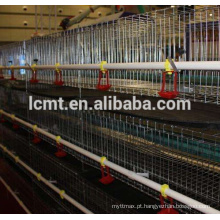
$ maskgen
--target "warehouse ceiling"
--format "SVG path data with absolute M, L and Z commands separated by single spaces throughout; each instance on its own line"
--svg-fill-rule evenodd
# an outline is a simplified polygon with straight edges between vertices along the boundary
M 12 42 L 30 39 L 33 34 L 37 32 L 43 35 L 53 33 L 58 31 L 62 31 L 62 29 L 59 25 L 63 19 L 68 18 L 79 15 L 89 8 L 91 6 L 85 5 L 60 5 L 56 6 L 50 5 L 39 6 L 29 5 L 31 6 L 19 5 L 14 6 L 0 5 L 0 45 L 7 44 Z M 113 14 L 121 10 L 131 13 L 140 13 L 140 9 L 136 6 L 130 5 L 125 6 L 102 6 L 95 11 L 90 13 L 82 22 L 87 22 L 102 17 Z M 151 6 L 146 6 L 141 10 L 150 11 L 160 9 L 167 7 L 174 7 L 172 6 L 165 6 L 161 5 L 159 6 L 149 5 Z

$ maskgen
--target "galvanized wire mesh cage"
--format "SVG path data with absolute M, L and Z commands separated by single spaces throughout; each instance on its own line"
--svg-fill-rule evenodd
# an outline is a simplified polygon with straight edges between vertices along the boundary
M 167 125 L 153 121 L 106 112 L 94 111 L 44 111 L 28 110 L 28 95 L 32 94 L 34 100 L 52 99 L 48 91 L 54 88 L 55 70 L 41 70 L 37 72 L 40 83 L 34 85 L 29 82 L 32 72 L 28 70 L 23 71 L 15 70 L 15 77 L 21 81 L 7 84 L 0 88 L 0 106 L 4 109 L 47 130 L 56 135 L 60 135 L 64 139 L 100 156 L 105 156 L 111 161 L 134 172 L 144 174 L 150 179 L 162 184 L 167 183 L 173 189 L 220 210 L 220 170 L 219 166 L 220 156 L 219 135 L 194 131 L 184 127 Z M 0 58 L 1 65 L 7 65 L 10 59 L 14 65 L 19 65 L 19 59 L 23 59 L 29 65 L 33 64 L 33 59 L 38 58 L 41 65 L 62 64 L 77 64 L 100 63 L 105 60 L 109 63 L 147 62 L 163 62 L 169 55 L 175 61 L 220 61 L 219 32 L 219 6 L 197 10 L 185 11 L 180 12 L 176 9 L 167 9 L 144 14 L 131 16 L 85 28 L 80 28 L 18 43 L 8 46 L 1 47 Z M 27 150 L 23 149 L 17 145 L 25 160 L 38 170 L 42 169 L 46 175 L 54 173 L 53 179 L 59 180 L 59 184 L 68 188 L 79 200 L 92 207 L 96 212 L 112 212 L 106 205 L 114 200 L 105 195 L 100 207 L 90 201 L 76 189 L 80 187 L 88 190 L 86 195 L 90 195 L 92 189 L 78 177 L 76 185 L 71 184 L 66 179 L 72 178 L 70 182 L 75 182 L 73 172 L 66 167 L 60 165 L 54 160 L 35 148 L 27 145 Z M 219 71 L 189 70 L 184 70 L 178 73 L 178 84 L 179 98 L 188 98 L 192 100 L 206 103 L 219 104 Z M 122 93 L 157 96 L 162 84 L 161 70 L 109 70 L 110 77 L 111 91 Z M 81 88 L 96 89 L 98 76 L 98 71 L 94 70 L 62 70 L 64 85 L 63 90 L 74 86 L 78 92 L 75 98 L 81 98 Z M 158 193 L 116 172 L 112 172 L 115 177 L 145 193 L 158 199 Z M 99 164 L 65 147 L 64 150 L 86 164 L 99 168 Z M 55 141 L 43 136 L 39 136 L 52 145 L 56 145 Z M 10 78 L 11 70 L 3 70 L 5 78 Z M 9 145 L 15 146 L 12 139 L 4 137 Z M 168 88 L 172 82 L 172 78 L 165 82 Z M 96 190 L 96 198 L 99 202 L 100 192 Z M 71 212 L 71 208 L 67 204 L 62 205 Z M 32 134 L 32 130 L 22 126 Z M 181 51 L 186 51 L 182 56 Z M 21 140 L 23 146 L 25 141 Z M 14 137 L 12 132 L 10 137 Z
M 219 149 L 219 137 L 215 135 L 198 132 L 182 127 L 170 125 L 166 125 L 161 123 L 116 114 L 94 111 L 73 111 L 69 110 L 65 111 L 43 111 L 31 110 L 31 111 L 20 113 L 19 117 L 26 118 L 31 122 L 38 125 L 43 128 L 56 135 L 61 135 L 63 139 L 75 144 L 97 155 L 104 155 L 111 161 L 119 165 L 135 172 L 147 175 L 150 179 L 162 184 L 166 182 L 175 190 L 219 209 L 220 200 L 219 195 L 220 188 L 219 183 L 220 176 L 219 171 L 220 154 Z M 113 172 L 116 177 L 128 184 L 152 196 L 158 197 L 158 193 L 131 180 L 126 177 L 115 172 Z M 86 163 L 99 169 L 99 164 L 64 147 L 65 151 Z M 33 96 L 33 100 L 43 100 L 49 98 L 41 96 Z M 45 140 L 56 147 L 56 142 L 45 137 L 41 136 Z M 14 103 L 9 109 L 13 114 L 17 110 L 12 107 L 18 105 Z M 20 92 L 21 96 L 27 97 L 26 92 Z M 27 109 L 27 103 L 23 105 L 23 109 Z M 29 128 L 29 133 L 33 133 Z M 22 101 L 22 98 L 17 99 Z
M 139 15 L 135 15 L 87 27 L 75 29 L 25 41 L 6 46 L 1 47 L 0 60 L 1 65 L 8 65 L 8 61 L 12 61 L 13 65 L 17 65 L 22 62 L 31 65 L 34 59 L 38 59 L 40 65 L 54 65 L 55 63 L 66 64 L 80 64 L 101 63 L 104 59 L 109 63 L 148 62 L 162 62 L 169 56 L 176 61 L 218 61 L 220 56 L 219 37 L 219 7 L 203 8 L 202 9 L 181 11 L 177 8 L 161 10 Z M 189 98 L 195 101 L 199 101 L 219 104 L 219 71 L 187 70 L 183 70 L 178 77 L 178 89 L 180 93 L 179 98 Z M 162 83 L 161 70 L 116 70 L 109 72 L 110 76 L 111 91 L 154 96 L 158 96 Z M 98 71 L 90 70 L 62 70 L 63 80 L 66 86 L 89 88 L 95 89 L 97 85 Z M 38 70 L 38 77 L 41 82 L 54 84 L 55 79 L 55 70 Z M 15 74 L 18 79 L 27 80 L 31 78 L 31 70 L 15 70 Z M 5 76 L 10 76 L 12 70 L 4 70 Z M 167 87 L 170 87 L 171 80 L 167 80 Z M 186 51 L 182 56 L 182 51 Z

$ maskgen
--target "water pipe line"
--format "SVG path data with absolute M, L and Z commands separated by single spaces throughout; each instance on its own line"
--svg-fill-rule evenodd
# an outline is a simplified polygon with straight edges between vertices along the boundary
M 161 70 L 165 69 L 165 62 L 142 62 L 140 63 L 110 63 L 104 64 L 102 65 L 104 69 L 111 70 Z M 178 70 L 210 70 L 208 71 L 215 70 L 220 70 L 220 61 L 186 61 L 184 62 L 175 62 L 175 64 Z M 63 70 L 100 70 L 101 64 L 70 64 L 66 65 L 59 65 L 58 69 Z M 57 65 L 38 65 L 34 68 L 36 69 L 47 70 L 52 70 L 57 68 Z M 28 66 L 0 66 L 0 69 L 30 69 L 30 67 Z M 172 67 L 170 64 L 170 68 L 172 71 Z
M 112 169 L 126 176 L 131 179 L 136 181 L 140 183 L 166 195 L 178 201 L 203 213 L 210 214 L 220 214 L 220 211 L 213 208 L 200 202 L 186 196 L 173 190 L 168 187 L 164 190 L 164 185 L 159 184 L 153 181 L 143 177 L 139 175 L 134 172 L 120 166 L 107 160 L 103 160 L 102 163 Z M 101 162 L 102 157 L 96 155 L 71 143 L 61 138 L 59 142 L 65 146 L 85 156 L 99 163 Z M 43 135 L 48 137 L 51 139 L 56 141 L 56 136 L 38 127 L 37 126 L 36 131 L 39 133 L 43 134 Z M 33 125 L 17 117 L 13 116 L 13 119 L 19 123 L 24 125 L 29 128 L 33 129 Z M 12 115 L 0 109 L 0 113 L 4 115 L 9 118 L 11 119 Z

